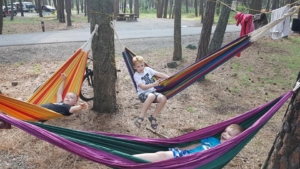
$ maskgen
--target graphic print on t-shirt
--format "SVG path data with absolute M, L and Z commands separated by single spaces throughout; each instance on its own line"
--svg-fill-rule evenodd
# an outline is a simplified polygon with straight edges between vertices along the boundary
M 145 76 L 141 77 L 142 80 L 145 81 L 146 86 L 147 85 L 153 83 L 153 80 L 148 76 L 150 76 L 149 73 L 146 73 Z

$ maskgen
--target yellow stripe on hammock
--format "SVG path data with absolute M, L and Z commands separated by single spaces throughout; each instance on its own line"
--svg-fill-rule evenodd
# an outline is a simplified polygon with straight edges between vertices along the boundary
M 56 101 L 56 94 L 59 87 L 62 81 L 61 74 L 64 73 L 68 76 L 67 77 L 64 88 L 63 97 L 63 99 L 67 92 L 73 92 L 79 95 L 85 70 L 88 56 L 88 51 L 83 51 L 82 49 L 78 49 L 56 72 L 42 85 L 38 88 L 35 92 L 27 101 L 27 102 L 38 105 L 46 103 L 55 103 Z

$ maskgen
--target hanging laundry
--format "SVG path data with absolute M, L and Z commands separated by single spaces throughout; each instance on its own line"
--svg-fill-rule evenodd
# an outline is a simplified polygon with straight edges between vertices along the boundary
M 300 19 L 294 18 L 292 22 L 292 25 L 291 30 L 295 32 L 299 32 L 300 34 Z
M 234 17 L 237 22 L 236 23 L 237 27 L 240 23 L 241 27 L 240 36 L 246 35 L 247 34 L 253 31 L 254 29 L 254 27 L 253 18 L 251 14 L 245 14 L 241 12 L 237 12 L 237 13 Z M 236 56 L 240 57 L 241 54 L 239 52 Z
M 272 28 L 270 30 L 272 39 L 277 39 L 288 36 L 290 32 L 290 17 L 288 17 L 281 22 L 276 25 Z M 271 15 L 271 19 L 270 22 L 271 22 L 280 18 L 285 14 L 287 13 L 290 8 L 290 6 L 288 5 L 283 7 L 282 7 L 278 9 L 273 10 Z
M 253 15 L 253 21 L 255 29 L 255 30 L 263 26 L 268 24 L 268 22 L 267 15 L 264 13 L 259 13 L 261 14 L 257 14 Z
M 240 23 L 241 27 L 240 37 L 241 36 L 242 36 L 251 32 L 255 29 L 254 28 L 253 18 L 251 14 L 245 14 L 241 12 L 238 12 L 234 17 L 237 22 L 236 23 L 237 27 Z

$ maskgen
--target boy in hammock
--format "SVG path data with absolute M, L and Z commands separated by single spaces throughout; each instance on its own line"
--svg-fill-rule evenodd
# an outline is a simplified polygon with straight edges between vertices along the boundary
M 61 75 L 63 81 L 62 82 L 60 85 L 56 95 L 56 103 L 53 103 L 43 104 L 40 106 L 51 110 L 61 114 L 65 116 L 69 116 L 72 114 L 88 108 L 88 104 L 85 102 L 81 103 L 78 105 L 76 105 L 78 98 L 77 94 L 76 94 L 72 92 L 68 92 L 64 98 L 62 97 L 64 85 L 65 84 L 66 76 L 63 72 Z
M 136 71 L 134 75 L 134 79 L 137 86 L 137 90 L 139 99 L 140 99 L 143 104 L 140 116 L 138 116 L 135 120 L 134 124 L 138 127 L 140 127 L 142 122 L 143 121 L 147 111 L 152 103 L 157 103 L 157 105 L 152 115 L 149 116 L 148 119 L 150 121 L 152 130 L 153 129 L 157 129 L 157 122 L 156 118 L 158 114 L 163 108 L 167 101 L 167 99 L 163 94 L 156 92 L 156 90 L 154 87 L 159 85 L 159 80 L 155 81 L 151 77 L 156 76 L 160 78 L 165 79 L 169 77 L 168 75 L 158 72 L 149 67 L 145 67 L 144 60 L 142 56 L 135 56 L 132 61 L 135 69 Z
M 133 156 L 152 162 L 156 162 L 166 160 L 168 159 L 181 157 L 196 153 L 202 151 L 209 149 L 227 141 L 233 138 L 242 132 L 244 129 L 240 126 L 236 124 L 232 124 L 228 126 L 227 127 L 221 135 L 221 137 L 219 141 L 217 138 L 211 137 L 200 140 L 200 142 L 195 144 L 190 145 L 186 147 L 178 148 L 169 148 L 169 151 L 159 151 L 155 153 L 146 153 L 133 155 Z

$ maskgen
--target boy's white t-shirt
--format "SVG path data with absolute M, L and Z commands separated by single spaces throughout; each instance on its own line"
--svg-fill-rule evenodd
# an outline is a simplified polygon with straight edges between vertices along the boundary
M 154 87 L 152 87 L 146 90 L 141 89 L 139 86 L 140 83 L 141 85 L 141 83 L 146 85 L 154 83 L 154 80 L 151 78 L 155 75 L 156 71 L 149 67 L 145 67 L 143 72 L 141 73 L 135 72 L 134 77 L 135 82 L 137 86 L 137 90 L 138 94 L 139 95 L 144 92 L 152 92 L 156 90 Z

